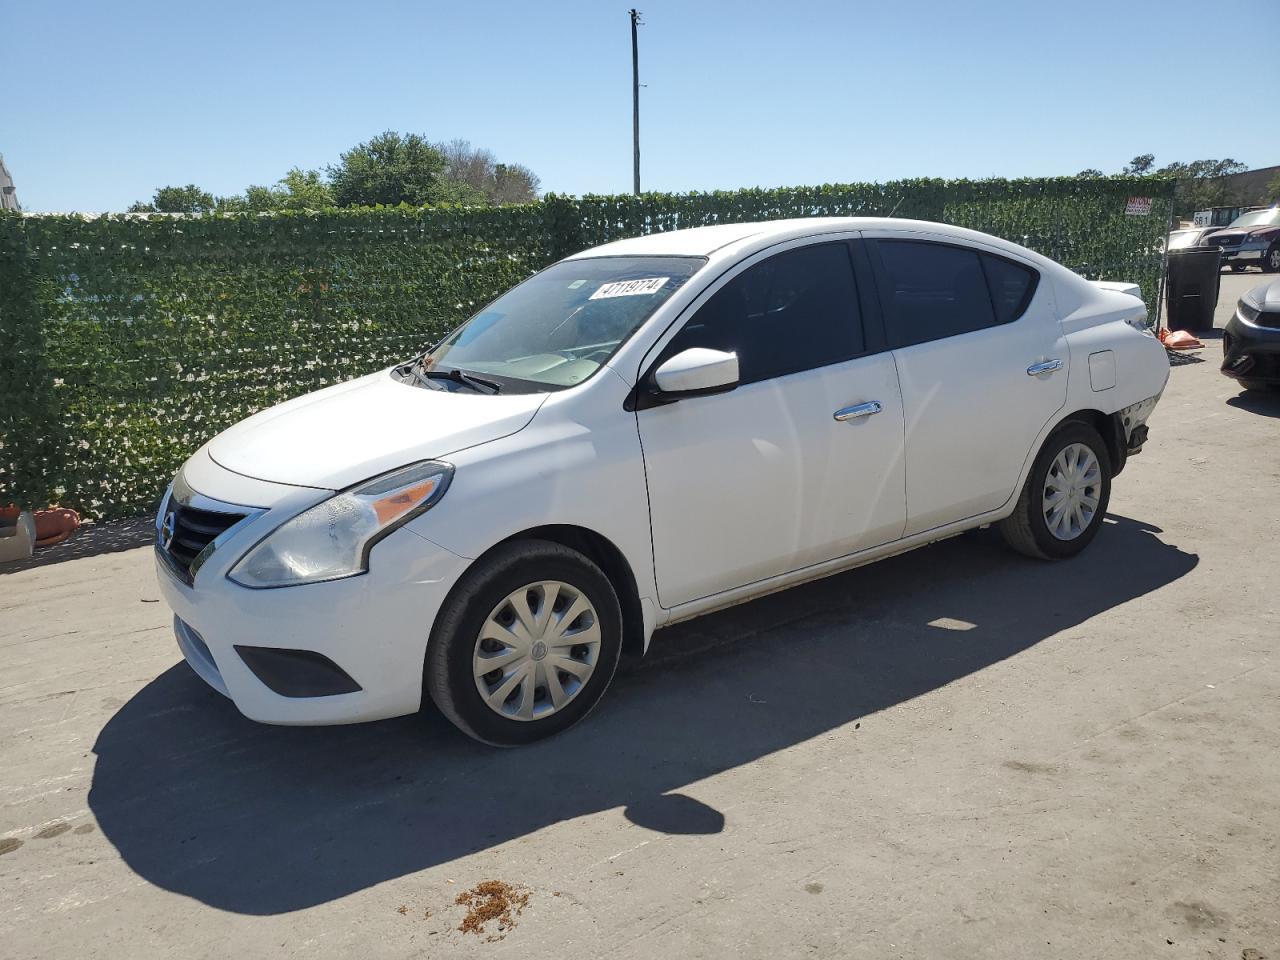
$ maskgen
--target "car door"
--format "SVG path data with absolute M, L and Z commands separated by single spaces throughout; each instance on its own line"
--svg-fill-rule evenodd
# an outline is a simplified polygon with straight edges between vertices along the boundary
M 867 243 L 884 312 L 886 335 L 896 361 L 906 418 L 907 536 L 997 509 L 1014 496 L 1021 469 L 1041 431 L 1066 401 L 1068 352 L 1058 321 L 1050 283 L 1039 283 L 1039 274 L 1030 264 L 979 247 L 887 232 Z
M 636 410 L 649 491 L 655 570 L 660 603 L 669 608 L 899 538 L 905 521 L 902 406 L 891 356 L 867 336 L 848 241 L 803 244 L 752 258 L 715 283 L 651 352 L 641 382 L 664 360 L 694 346 L 736 352 L 739 362 L 740 384 L 729 392 L 686 399 Z M 874 309 L 869 276 L 863 294 Z

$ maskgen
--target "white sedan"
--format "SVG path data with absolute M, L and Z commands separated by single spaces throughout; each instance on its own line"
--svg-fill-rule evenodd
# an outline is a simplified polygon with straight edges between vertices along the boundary
M 157 565 L 181 649 L 192 668 L 250 718 L 270 723 L 315 724 L 371 720 L 414 712 L 429 698 L 463 731 L 488 743 L 514 746 L 561 731 L 588 714 L 608 687 L 623 649 L 643 652 L 656 628 L 992 523 L 1022 553 L 1049 560 L 1074 556 L 1100 532 L 1113 478 L 1146 440 L 1146 420 L 1165 386 L 1169 365 L 1132 285 L 1090 282 L 1022 246 L 942 224 L 890 219 L 833 218 L 722 225 L 622 240 L 560 261 L 507 292 L 415 360 L 266 409 L 214 438 L 182 466 L 157 514 Z

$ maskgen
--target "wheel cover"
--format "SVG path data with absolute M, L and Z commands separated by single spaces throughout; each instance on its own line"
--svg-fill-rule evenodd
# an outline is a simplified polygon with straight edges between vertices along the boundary
M 1050 534 L 1061 541 L 1071 541 L 1082 535 L 1092 522 L 1098 509 L 1102 479 L 1101 465 L 1090 447 L 1082 443 L 1072 443 L 1061 450 L 1054 459 L 1047 474 L 1042 494 L 1042 509 L 1045 522 Z
M 1270 267 L 1274 270 L 1280 270 L 1280 247 L 1279 247 L 1269 251 L 1268 258 Z
M 601 637 L 599 617 L 584 592 L 562 581 L 538 581 L 515 590 L 494 607 L 482 625 L 473 650 L 473 673 L 480 696 L 490 709 L 504 718 L 522 721 L 537 721 L 560 711 L 574 699 L 589 680 L 599 660 Z

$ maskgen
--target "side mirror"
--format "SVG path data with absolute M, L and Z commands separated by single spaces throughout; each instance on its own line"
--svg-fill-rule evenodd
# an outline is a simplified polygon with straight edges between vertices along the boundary
M 728 391 L 737 386 L 739 379 L 738 357 L 735 353 L 696 347 L 687 349 L 666 360 L 653 372 L 653 383 L 661 397 L 673 399 Z

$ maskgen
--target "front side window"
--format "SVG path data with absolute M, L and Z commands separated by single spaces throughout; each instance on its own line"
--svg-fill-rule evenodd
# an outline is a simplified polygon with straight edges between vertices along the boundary
M 855 283 L 848 247 L 843 241 L 809 246 L 782 253 L 744 271 L 713 295 L 664 349 L 661 360 L 693 347 L 704 347 L 738 354 L 741 385 L 832 364 L 857 356 L 865 351 Z
M 1035 290 L 1038 274 L 1026 266 L 969 248 L 926 241 L 880 240 L 877 244 L 881 266 L 881 292 L 890 347 L 903 347 L 967 333 L 1016 320 L 1025 310 Z
M 560 389 L 582 382 L 606 362 L 635 330 L 705 264 L 705 257 L 590 257 L 557 263 L 513 288 L 471 319 L 426 354 L 420 366 L 428 377 L 447 371 L 460 371 L 509 392 Z

